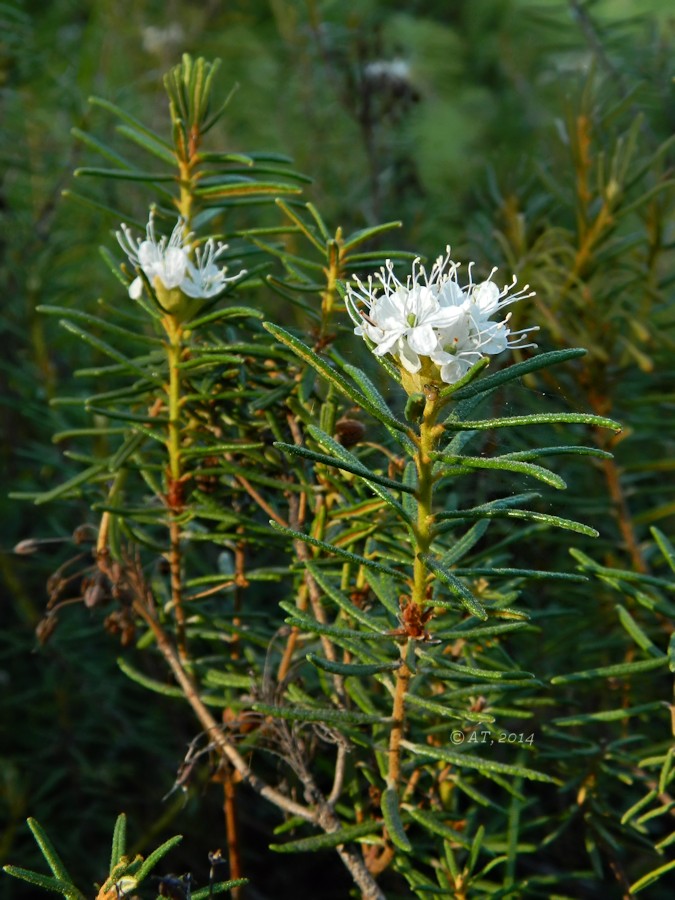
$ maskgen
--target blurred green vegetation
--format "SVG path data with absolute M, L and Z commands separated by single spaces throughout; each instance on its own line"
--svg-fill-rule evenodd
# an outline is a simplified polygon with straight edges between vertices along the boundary
M 79 391 L 71 371 L 92 361 L 56 323 L 35 313 L 39 303 L 93 308 L 99 296 L 111 296 L 111 279 L 96 250 L 119 224 L 102 206 L 128 209 L 128 220 L 144 219 L 148 200 L 123 183 L 94 190 L 75 182 L 73 170 L 91 160 L 71 129 L 84 129 L 115 145 L 111 119 L 87 102 L 91 94 L 110 99 L 161 132 L 169 127 L 161 76 L 186 51 L 223 60 L 218 84 L 238 87 L 213 142 L 232 151 L 269 150 L 288 154 L 315 181 L 305 192 L 330 223 L 352 229 L 398 218 L 404 224 L 392 241 L 433 258 L 450 242 L 457 256 L 514 269 L 538 290 L 537 305 L 514 312 L 525 322 L 540 321 L 542 348 L 586 345 L 590 360 L 551 383 L 534 382 L 507 398 L 512 409 L 527 410 L 545 391 L 561 409 L 590 408 L 626 422 L 615 469 L 586 474 L 570 463 L 569 513 L 592 524 L 608 521 L 592 551 L 597 562 L 666 574 L 662 555 L 649 536 L 648 525 L 675 532 L 673 393 L 673 193 L 659 190 L 672 175 L 673 150 L 661 149 L 672 133 L 673 15 L 660 1 L 429 0 L 425 2 L 258 0 L 231 2 L 60 0 L 48 3 L 0 3 L 0 155 L 3 171 L 0 187 L 0 342 L 0 461 L 7 485 L 0 496 L 1 545 L 0 672 L 3 694 L 0 733 L 0 862 L 38 863 L 24 821 L 29 814 L 45 824 L 66 860 L 94 882 L 118 811 L 127 811 L 141 850 L 178 831 L 188 835 L 174 858 L 176 870 L 208 871 L 206 853 L 221 828 L 220 800 L 205 784 L 163 802 L 195 727 L 178 701 L 147 699 L 116 668 L 117 645 L 79 608 L 39 652 L 33 630 L 41 617 L 48 575 L 74 553 L 68 537 L 89 517 L 84 504 L 60 503 L 35 508 L 6 498 L 7 491 L 43 490 L 80 470 L 51 440 L 51 434 L 74 424 L 70 407 L 49 404 L 50 398 Z M 600 585 L 591 593 L 571 592 L 567 607 L 543 590 L 540 617 L 556 623 L 542 644 L 534 640 L 524 655 L 551 661 L 551 675 L 575 670 L 593 659 L 590 635 L 616 630 L 614 587 Z M 266 812 L 257 810 L 244 820 L 250 866 L 261 872 L 260 896 L 290 897 L 295 880 L 320 878 L 327 897 L 345 897 L 349 881 L 334 864 L 329 887 L 319 857 L 275 864 L 260 837 Z M 617 156 L 617 194 L 610 198 L 611 221 L 593 239 L 588 261 L 579 258 L 606 199 L 612 162 Z M 18 540 L 58 536 L 66 541 L 29 557 L 11 553 Z M 549 551 L 561 569 L 572 568 L 567 542 L 557 537 Z M 272 296 L 268 313 L 276 322 L 294 322 L 297 315 Z M 586 897 L 624 896 L 597 880 L 584 886 Z M 400 60 L 397 78 L 382 78 L 373 65 Z M 3 897 L 31 896 L 19 883 L 3 880 Z M 76 203 L 72 191 L 94 195 L 101 208 Z M 669 897 L 664 881 L 645 896 Z M 605 806 L 617 805 L 618 788 L 601 799 Z M 584 866 L 570 837 L 572 866 Z

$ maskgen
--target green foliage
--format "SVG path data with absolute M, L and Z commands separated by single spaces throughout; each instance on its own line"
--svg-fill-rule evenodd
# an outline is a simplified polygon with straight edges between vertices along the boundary
M 121 813 L 116 822 L 113 834 L 109 874 L 104 883 L 98 888 L 97 900 L 116 900 L 137 891 L 163 857 L 183 839 L 180 835 L 166 841 L 144 859 L 140 856 L 130 858 L 126 853 L 126 816 Z M 54 877 L 48 876 L 8 864 L 3 870 L 8 874 L 45 890 L 60 894 L 67 900 L 83 900 L 87 895 L 76 887 L 44 830 L 35 819 L 28 819 L 28 825 Z M 203 898 L 239 887 L 246 880 L 238 880 L 212 884 L 206 889 L 189 894 L 194 898 Z M 170 876 L 166 879 L 160 879 L 159 895 L 166 896 L 165 890 L 160 887 L 164 880 L 166 890 L 171 879 L 178 882 L 182 891 L 190 883 Z

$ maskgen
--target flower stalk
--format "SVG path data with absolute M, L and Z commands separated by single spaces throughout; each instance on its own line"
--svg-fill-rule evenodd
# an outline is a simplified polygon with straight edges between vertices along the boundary
M 401 647 L 402 665 L 397 669 L 392 714 L 393 722 L 389 741 L 387 787 L 397 789 L 401 772 L 400 746 L 405 730 L 405 700 L 414 672 L 408 664 L 410 653 L 414 651 L 414 641 L 424 636 L 424 623 L 428 616 L 426 611 L 430 573 L 425 561 L 432 545 L 434 463 L 431 455 L 435 449 L 444 428 L 436 422 L 443 405 L 436 385 L 425 385 L 426 400 L 416 440 L 418 449 L 415 458 L 418 480 L 415 496 L 417 503 L 417 522 L 414 530 L 415 552 L 411 597 L 402 604 L 402 625 L 407 637 Z
M 178 519 L 182 512 L 184 503 L 183 496 L 184 477 L 182 469 L 180 427 L 181 405 L 181 372 L 179 367 L 183 345 L 183 329 L 173 316 L 166 316 L 163 322 L 167 337 L 166 351 L 169 374 L 169 381 L 167 394 L 168 414 L 167 452 L 168 456 L 168 487 L 166 500 L 169 512 L 169 562 L 171 585 L 171 603 L 176 623 L 178 652 L 183 664 L 188 660 L 186 641 L 185 616 L 182 593 L 182 580 L 181 527 Z

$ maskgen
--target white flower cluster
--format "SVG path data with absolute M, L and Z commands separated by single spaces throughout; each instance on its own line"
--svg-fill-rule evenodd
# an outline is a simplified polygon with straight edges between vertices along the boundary
M 516 301 L 533 295 L 528 285 L 512 294 L 517 282 L 515 276 L 510 284 L 500 290 L 491 280 L 498 269 L 493 269 L 487 280 L 474 284 L 472 277 L 472 262 L 468 268 L 469 283 L 462 287 L 458 281 L 459 264 L 451 261 L 449 246 L 446 255 L 438 258 L 428 274 L 418 258 L 414 261 L 412 271 L 404 284 L 395 276 L 391 260 L 365 284 L 356 278 L 356 287 L 347 287 L 347 309 L 356 326 L 355 333 L 374 343 L 373 353 L 381 357 L 390 353 L 406 371 L 413 374 L 420 372 L 426 357 L 438 368 L 441 381 L 454 385 L 481 357 L 498 354 L 507 348 L 536 346 L 526 342 L 528 333 L 536 328 L 512 332 L 508 325 L 510 314 L 494 322 L 491 317 Z
M 147 225 L 145 239 L 134 238 L 126 225 L 122 224 L 117 236 L 120 245 L 135 268 L 141 269 L 150 283 L 156 288 L 156 278 L 167 291 L 177 288 L 188 297 L 196 299 L 209 299 L 220 293 L 226 285 L 245 274 L 245 269 L 231 277 L 226 277 L 227 267 L 219 268 L 215 263 L 228 247 L 222 243 L 215 244 L 210 238 L 202 248 L 194 250 L 194 261 L 190 258 L 189 245 L 192 234 L 184 235 L 184 221 L 180 217 L 169 239 L 163 236 L 157 239 L 152 211 Z M 139 299 L 143 290 L 143 278 L 139 275 L 130 283 L 129 294 L 132 299 Z

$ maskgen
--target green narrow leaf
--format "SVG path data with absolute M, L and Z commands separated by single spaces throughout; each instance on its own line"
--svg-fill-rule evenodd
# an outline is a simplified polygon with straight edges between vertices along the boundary
M 118 817 L 115 824 L 112 841 L 110 865 L 110 873 L 117 866 L 126 852 L 126 831 L 127 821 L 125 813 L 121 813 Z
M 661 551 L 669 566 L 675 573 L 675 549 L 673 546 L 663 533 L 657 527 L 652 527 L 650 531 Z
M 631 893 L 636 893 L 651 885 L 660 879 L 665 874 L 675 869 L 675 860 L 672 861 L 656 869 L 655 869 L 632 884 L 629 889 Z
M 435 518 L 439 521 L 469 519 L 490 519 L 513 518 L 536 522 L 593 537 L 599 537 L 599 532 L 591 527 L 575 521 L 548 514 L 530 510 L 509 508 L 485 507 L 477 507 L 467 510 L 450 511 L 438 513 Z M 441 525 L 436 527 L 435 533 L 440 534 L 453 526 Z
M 472 768 L 487 774 L 501 774 L 518 776 L 531 780 L 556 784 L 560 783 L 557 779 L 537 771 L 517 765 L 511 765 L 488 759 L 484 759 L 467 753 L 456 752 L 440 747 L 433 747 L 429 745 L 420 745 L 404 740 L 400 744 L 416 756 L 444 761 L 461 768 Z
M 351 473 L 368 481 L 400 491 L 414 492 L 409 488 L 390 478 L 373 473 L 355 458 L 353 463 L 344 459 L 340 459 L 330 455 L 313 451 L 305 447 L 281 442 L 274 442 L 274 446 L 286 453 L 292 454 L 306 459 Z M 394 499 L 389 496 L 388 502 Z
M 453 594 L 466 609 L 473 615 L 483 620 L 487 619 L 488 615 L 481 603 L 477 600 L 464 584 L 449 570 L 444 567 L 441 562 L 434 559 L 426 554 L 421 559 L 435 575 L 442 584 L 449 588 Z
M 367 570 L 364 574 L 368 584 L 384 607 L 393 617 L 398 618 L 400 611 L 400 605 L 399 600 L 400 590 L 394 580 L 382 574 L 377 574 L 373 571 Z
M 627 609 L 618 603 L 616 608 L 622 625 L 640 648 L 648 652 L 651 656 L 656 657 L 663 658 L 664 654 L 651 640 L 639 626 L 630 614 Z
M 285 330 L 268 322 L 262 325 L 281 343 L 291 348 L 297 356 L 317 371 L 328 383 L 333 385 L 339 392 L 370 413 L 379 421 L 407 434 L 409 430 L 407 425 L 399 421 L 389 413 L 385 414 L 383 410 L 377 406 L 364 394 L 330 366 L 307 346 Z
M 157 173 L 138 171 L 140 170 L 115 169 L 111 169 L 100 167 L 79 167 L 74 172 L 75 177 L 98 177 L 119 180 L 135 181 L 151 183 L 164 182 L 174 182 L 178 179 L 176 174 Z
M 72 884 L 72 879 L 48 836 L 37 820 L 33 818 L 28 818 L 27 823 L 51 871 L 56 878 L 68 884 Z
M 89 96 L 89 103 L 104 109 L 119 118 L 124 122 L 146 135 L 170 151 L 172 147 L 160 138 L 157 134 L 147 127 L 140 121 L 120 107 L 105 99 L 94 96 Z M 176 159 L 172 153 L 172 161 L 175 165 Z
M 467 863 L 466 870 L 468 874 L 472 873 L 476 865 L 484 837 L 485 833 L 484 826 L 481 825 L 478 829 L 472 843 L 471 849 Z
M 434 715 L 446 718 L 450 718 L 467 722 L 492 723 L 495 721 L 494 716 L 486 713 L 475 713 L 467 710 L 455 709 L 451 708 L 444 704 L 434 702 L 409 693 L 405 696 L 405 704 L 424 710 Z M 438 675 L 436 669 L 425 670 L 427 674 L 434 676 Z
M 247 885 L 249 881 L 246 877 L 239 879 L 235 879 L 211 885 L 192 892 L 190 900 L 209 900 L 213 896 L 231 891 L 235 887 Z
M 55 433 L 52 437 L 52 442 L 56 444 L 69 439 L 90 436 L 110 436 L 127 434 L 127 429 L 122 426 L 102 426 L 100 427 L 93 427 L 75 428 L 60 432 Z
M 379 634 L 372 632 L 361 632 L 336 626 L 320 623 L 296 609 L 290 604 L 282 600 L 279 604 L 289 615 L 285 622 L 305 632 L 320 634 L 357 641 L 376 641 L 380 640 L 393 641 L 392 636 L 387 633 Z
M 402 221 L 392 221 L 371 227 L 368 227 L 353 233 L 343 242 L 342 247 L 343 252 L 346 256 L 350 255 L 350 251 L 363 243 L 381 235 L 386 232 L 402 227 Z
M 182 841 L 183 835 L 176 835 L 166 841 L 151 853 L 144 861 L 138 870 L 133 874 L 139 883 L 143 881 L 152 870 L 157 863 L 174 847 Z
M 450 550 L 443 554 L 440 561 L 442 565 L 449 568 L 464 557 L 481 539 L 489 526 L 489 521 L 485 520 L 481 520 L 475 524 L 460 538 L 455 540 Z
M 92 481 L 103 472 L 108 469 L 106 463 L 92 465 L 72 478 L 49 491 L 39 495 L 34 500 L 36 505 L 41 505 L 49 502 L 67 494 L 74 489 L 87 482 Z
M 659 796 L 657 790 L 650 790 L 645 796 L 641 798 L 622 815 L 621 824 L 625 824 L 633 818 Z
M 275 202 L 304 235 L 311 244 L 323 255 L 326 251 L 325 241 L 326 237 L 320 240 L 314 232 L 294 210 L 283 200 L 277 199 Z
M 440 821 L 436 814 L 430 812 L 411 805 L 407 811 L 411 818 L 428 831 L 441 837 L 445 840 L 457 844 L 465 849 L 469 849 L 471 845 L 465 834 L 452 828 Z
M 488 458 L 459 456 L 442 453 L 431 453 L 432 458 L 451 464 L 451 470 L 442 474 L 455 475 L 465 474 L 463 469 L 500 470 L 522 474 L 532 477 L 558 489 L 563 489 L 567 487 L 566 482 L 559 476 L 548 469 L 534 464 L 502 457 Z
M 365 664 L 343 663 L 326 659 L 310 652 L 306 655 L 306 659 L 312 664 L 317 667 L 332 674 L 336 674 L 344 676 L 365 677 L 384 672 L 393 671 L 401 667 L 401 660 L 386 663 L 374 664 Z
M 373 404 L 386 415 L 392 415 L 391 411 L 384 398 L 367 375 L 359 368 L 347 363 L 343 365 L 344 370 L 353 380 Z M 400 443 L 412 454 L 416 453 L 416 448 L 413 442 L 407 435 L 385 423 L 386 427 L 395 440 Z
M 122 135 L 132 142 L 146 150 L 150 154 L 166 163 L 173 168 L 177 169 L 178 162 L 177 157 L 170 147 L 155 135 L 149 132 L 144 128 L 140 128 L 127 125 L 122 125 L 117 128 L 118 133 Z M 175 181 L 179 180 L 177 172 L 172 177 Z
M 272 520 L 268 523 L 274 530 L 294 539 L 300 540 L 325 551 L 363 566 L 389 575 L 397 580 L 406 581 L 405 575 L 387 566 L 365 557 L 352 553 L 341 548 L 292 529 L 280 525 Z
M 73 885 L 60 879 L 48 876 L 15 866 L 9 865 L 5 865 L 2 870 L 12 876 L 27 882 L 37 887 L 60 894 L 68 900 L 86 900 L 83 894 Z
M 314 563 L 307 561 L 303 565 L 322 590 L 347 616 L 357 621 L 374 632 L 382 633 L 382 624 L 377 622 L 367 613 L 360 609 L 338 588 L 333 584 L 328 576 Z
M 244 675 L 231 672 L 223 672 L 218 670 L 210 669 L 204 674 L 204 684 L 209 686 L 228 687 L 232 687 L 247 690 L 251 690 L 254 681 L 251 675 Z
M 577 548 L 570 548 L 569 552 L 585 569 L 594 573 L 603 578 L 609 578 L 629 583 L 647 584 L 670 591 L 675 591 L 675 582 L 657 577 L 622 569 L 612 568 L 600 565 Z
M 46 315 L 61 316 L 79 320 L 123 338 L 137 341 L 161 347 L 163 343 L 160 339 L 146 334 L 141 330 L 134 331 L 115 324 L 105 319 L 79 310 L 43 304 L 36 307 L 37 311 Z
M 485 669 L 470 665 L 466 663 L 454 662 L 446 657 L 434 655 L 423 650 L 419 650 L 422 658 L 431 660 L 434 664 L 433 674 L 439 677 L 448 677 L 445 673 L 450 673 L 471 678 L 486 679 L 493 681 L 520 679 L 535 679 L 535 675 L 530 672 L 519 670 Z
M 178 686 L 166 684 L 150 678 L 137 670 L 123 657 L 118 657 L 117 662 L 118 666 L 123 673 L 133 681 L 139 684 L 149 690 L 166 696 L 184 698 L 184 693 Z
M 334 832 L 296 840 L 283 844 L 271 844 L 270 849 L 279 853 L 290 853 L 313 852 L 325 849 L 331 849 L 337 846 L 343 845 L 367 836 L 380 837 L 381 833 L 381 826 L 379 822 L 372 821 L 346 827 Z
M 489 357 L 486 356 L 474 363 L 468 371 L 456 382 L 442 389 L 439 394 L 440 399 L 445 400 L 446 398 L 454 400 L 464 387 L 471 383 L 480 373 L 484 369 L 489 365 Z
M 591 669 L 565 675 L 554 676 L 551 680 L 551 684 L 565 684 L 597 678 L 621 677 L 641 673 L 658 669 L 667 665 L 667 659 L 664 655 L 657 659 L 652 659 L 630 663 L 623 663 Z
M 558 580 L 579 583 L 586 583 L 590 580 L 585 576 L 572 573 L 520 568 L 506 567 L 473 566 L 469 567 L 458 567 L 453 570 L 457 576 L 470 577 L 489 577 L 526 578 L 532 580 Z
M 188 321 L 189 328 L 193 330 L 208 324 L 214 323 L 223 319 L 234 318 L 254 318 L 260 320 L 264 319 L 264 314 L 260 311 L 253 308 L 242 306 L 234 306 L 214 311 L 210 313 Z
M 148 370 L 138 365 L 134 360 L 130 359 L 107 343 L 81 328 L 74 323 L 66 319 L 61 319 L 60 323 L 65 329 L 71 332 L 90 345 L 104 354 L 112 358 L 122 365 L 123 369 L 129 372 L 133 372 L 141 377 L 157 384 L 161 384 L 161 377 L 152 375 Z
M 591 414 L 575 413 L 544 413 L 527 415 L 472 421 L 455 419 L 451 416 L 444 424 L 446 428 L 456 430 L 491 430 L 496 428 L 548 424 L 583 424 L 606 428 L 615 432 L 619 432 L 623 429 L 619 423 L 611 419 Z
M 277 718 L 285 719 L 293 721 L 312 722 L 317 722 L 327 725 L 342 726 L 387 723 L 391 721 L 391 717 L 361 713 L 350 710 L 340 710 L 332 708 L 305 707 L 293 706 L 278 706 L 256 702 L 253 705 L 254 711 Z
M 528 461 L 546 456 L 571 455 L 579 455 L 607 459 L 613 459 L 613 454 L 600 448 L 574 445 L 563 445 L 559 446 L 541 447 L 526 450 L 509 452 L 500 456 L 499 459 L 508 459 Z
M 675 758 L 675 749 L 671 746 L 668 750 L 659 778 L 659 785 L 658 789 L 660 794 L 665 794 L 666 791 L 669 785 L 673 762 Z
M 109 161 L 115 164 L 120 168 L 132 169 L 132 163 L 121 155 L 116 151 L 89 133 L 82 130 L 76 127 L 72 127 L 70 132 L 72 136 L 79 140 L 91 149 L 97 152 Z
M 460 400 L 467 399 L 494 389 L 508 382 L 535 371 L 568 361 L 585 355 L 587 351 L 581 348 L 572 348 L 540 354 L 522 362 L 516 363 L 501 371 L 486 377 L 475 383 L 463 388 L 455 393 L 454 400 Z
M 400 813 L 398 793 L 395 787 L 389 787 L 382 793 L 381 802 L 381 809 L 389 837 L 394 845 L 404 852 L 408 853 L 412 852 L 412 846 L 408 837 L 404 829 Z
M 146 440 L 146 435 L 143 433 L 132 433 L 125 440 L 114 455 L 109 461 L 108 466 L 110 471 L 113 472 L 121 468 L 128 459 L 135 454 Z
M 235 197 L 243 197 L 255 195 L 299 194 L 303 192 L 301 187 L 278 182 L 262 182 L 250 180 L 242 180 L 231 183 L 222 182 L 194 189 L 194 194 L 207 200 Z
M 628 718 L 646 713 L 659 712 L 668 712 L 668 702 L 663 700 L 632 707 L 621 708 L 613 710 L 604 710 L 594 713 L 574 715 L 553 719 L 553 724 L 560 727 L 567 727 L 587 724 L 593 722 L 621 721 Z
M 308 430 L 312 437 L 331 454 L 346 463 L 358 467 L 359 471 L 354 473 L 368 480 L 390 487 L 399 492 L 414 494 L 416 490 L 416 483 L 410 480 L 399 481 L 394 479 L 386 478 L 386 485 L 384 480 L 385 476 L 375 475 L 352 453 L 324 431 L 310 424 Z M 408 514 L 396 502 L 395 507 L 402 517 L 409 520 Z M 375 492 L 390 504 L 391 498 L 378 491 Z M 410 445 L 414 450 L 414 445 L 409 441 Z

